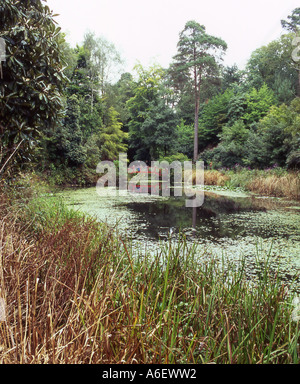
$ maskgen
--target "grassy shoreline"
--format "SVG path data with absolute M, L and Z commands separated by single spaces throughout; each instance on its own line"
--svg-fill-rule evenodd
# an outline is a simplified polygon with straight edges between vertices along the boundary
M 300 200 L 300 173 L 295 171 L 296 172 L 287 171 L 281 168 L 275 168 L 268 170 L 253 170 L 245 168 L 238 168 L 231 170 L 206 170 L 204 175 L 205 185 L 225 186 L 229 188 L 241 188 L 247 191 L 266 196 L 282 197 L 294 200 Z
M 154 259 L 146 255 L 136 258 L 132 257 L 129 243 L 115 235 L 110 228 L 65 207 L 62 201 L 54 197 L 32 196 L 18 203 L 10 203 L 7 196 L 1 195 L 0 241 L 1 263 L 0 267 L 1 285 L 1 296 L 5 299 L 7 321 L 0 323 L 0 363 L 74 363 L 121 363 L 138 364 L 151 363 L 164 364 L 168 363 L 283 364 L 299 363 L 300 355 L 299 347 L 300 329 L 298 322 L 293 320 L 293 308 L 292 301 L 295 297 L 270 269 L 267 260 L 262 263 L 258 280 L 249 286 L 244 259 L 238 265 L 220 265 L 214 260 L 206 260 L 195 247 L 188 247 L 184 238 L 176 245 L 169 244 L 162 247 Z

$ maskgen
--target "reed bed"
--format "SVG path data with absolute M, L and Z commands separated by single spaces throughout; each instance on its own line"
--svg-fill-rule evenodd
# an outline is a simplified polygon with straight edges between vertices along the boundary
M 295 173 L 291 173 L 284 176 L 273 175 L 265 177 L 257 177 L 250 181 L 247 185 L 247 189 L 253 192 L 265 195 L 280 197 L 287 197 L 296 200 L 300 200 L 300 181 L 299 174 Z
M 205 185 L 210 185 L 231 188 L 242 188 L 251 192 L 267 196 L 280 197 L 296 200 L 300 200 L 300 177 L 299 172 L 288 172 L 282 169 L 260 170 L 249 170 L 245 168 L 240 168 L 235 170 L 225 170 L 221 171 L 215 170 L 206 170 L 204 173 L 204 179 Z M 195 183 L 196 177 L 194 173 L 193 180 Z
M 230 179 L 230 177 L 216 170 L 212 170 L 210 171 L 205 171 L 204 174 L 204 181 L 206 185 L 223 186 L 227 185 L 226 184 Z
M 130 243 L 120 237 L 108 227 L 68 209 L 56 198 L 34 198 L 28 204 L 9 209 L 2 194 L 0 229 L 0 278 L 1 296 L 6 304 L 6 321 L 0 322 L 0 362 L 8 364 L 82 364 L 146 364 L 210 363 L 241 364 L 286 364 L 299 363 L 299 325 L 291 316 L 293 310 L 292 301 L 294 296 L 270 269 L 267 262 L 259 262 L 260 272 L 256 281 L 249 282 L 245 266 L 245 259 L 240 261 L 239 266 L 211 259 L 194 246 L 188 246 L 183 235 L 177 245 L 170 242 L 163 244 L 156 256 L 145 254 L 132 258 Z
M 225 184 L 230 181 L 230 177 L 221 172 L 220 172 L 216 170 L 205 170 L 204 173 L 204 184 L 206 185 L 223 186 L 227 185 Z M 194 169 L 193 171 L 189 170 L 185 170 L 183 174 L 183 175 L 188 181 L 194 185 L 196 184 L 197 180 L 196 176 L 196 172 Z

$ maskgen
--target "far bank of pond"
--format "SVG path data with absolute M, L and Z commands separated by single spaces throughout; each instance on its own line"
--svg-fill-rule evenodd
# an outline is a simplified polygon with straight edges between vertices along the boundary
M 173 197 L 168 198 L 143 194 L 134 194 L 123 191 L 119 194 L 115 189 L 107 188 L 99 195 L 95 188 L 65 190 L 61 193 L 67 205 L 90 215 L 114 228 L 122 238 L 131 238 L 136 252 L 142 255 L 145 252 L 156 252 L 160 242 L 177 241 L 180 234 L 184 234 L 188 243 L 196 245 L 199 253 L 208 257 L 225 258 L 238 263 L 242 256 L 246 256 L 249 274 L 252 274 L 259 263 L 263 263 L 263 258 L 270 258 L 275 271 L 278 267 L 283 278 L 290 281 L 300 273 L 300 208 L 299 203 L 289 200 L 257 196 L 238 191 L 234 192 L 216 187 L 206 187 L 204 205 L 198 208 L 186 208 L 185 203 L 186 197 L 177 198 Z

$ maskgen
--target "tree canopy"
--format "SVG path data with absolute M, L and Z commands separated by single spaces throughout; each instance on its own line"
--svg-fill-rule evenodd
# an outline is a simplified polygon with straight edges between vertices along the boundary
M 299 30 L 300 26 L 300 7 L 299 7 L 295 9 L 294 9 L 291 15 L 288 16 L 288 20 L 281 20 L 281 23 L 282 27 L 288 31 L 296 33 Z

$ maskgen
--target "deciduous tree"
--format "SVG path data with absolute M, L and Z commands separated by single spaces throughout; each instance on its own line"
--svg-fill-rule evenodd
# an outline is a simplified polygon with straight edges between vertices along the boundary
M 143 68 L 140 64 L 136 67 L 139 77 L 137 85 L 134 91 L 134 96 L 127 102 L 131 117 L 129 124 L 129 146 L 131 150 L 131 157 L 136 160 L 150 161 L 158 159 L 160 155 L 168 156 L 174 147 L 175 149 L 177 134 L 177 126 L 178 122 L 174 110 L 168 105 L 168 101 L 165 96 L 167 92 L 164 87 L 163 81 L 165 72 L 161 67 L 155 65 L 147 69 Z
M 253 52 L 247 64 L 247 81 L 249 88 L 253 87 L 257 89 L 261 87 L 265 82 L 271 90 L 272 89 L 280 102 L 289 103 L 295 96 L 300 89 L 298 89 L 298 71 L 296 63 L 293 62 L 292 57 L 292 52 L 294 48 L 292 43 L 295 36 L 291 33 L 288 34 L 283 35 L 278 39 L 271 42 L 267 45 L 259 48 Z

